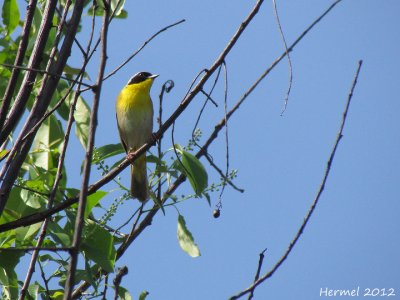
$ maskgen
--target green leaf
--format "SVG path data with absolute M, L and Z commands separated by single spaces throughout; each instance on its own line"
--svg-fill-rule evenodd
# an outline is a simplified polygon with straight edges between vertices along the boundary
M 8 154 L 10 151 L 11 150 L 3 149 L 5 150 L 1 150 L 0 153 L 0 162 L 5 158 L 6 158 Z
M 32 237 L 34 237 L 39 230 L 42 224 L 43 223 L 38 223 L 25 227 L 19 227 L 15 229 L 16 235 L 16 240 L 23 245 L 28 245 L 34 241 L 32 241 Z
M 24 189 L 21 192 L 21 198 L 24 203 L 28 206 L 34 209 L 38 210 L 42 208 L 44 208 L 45 205 L 43 197 L 39 196 L 36 194 L 28 190 Z
M 87 219 L 85 222 L 85 231 L 82 244 L 81 249 L 84 253 L 86 257 L 90 259 L 99 265 L 108 272 L 113 272 L 116 256 L 116 251 L 114 245 L 114 240 L 112 235 L 106 230 L 92 221 Z
M 149 294 L 149 292 L 148 291 L 144 291 L 140 294 L 139 299 L 140 300 L 145 300 L 146 298 Z
M 75 275 L 74 281 L 74 285 L 76 285 L 82 281 L 85 281 L 89 283 L 93 282 L 93 278 L 89 278 L 90 275 L 86 269 L 77 269 Z M 64 270 L 58 270 L 55 276 L 59 277 L 59 282 L 57 283 L 61 286 L 65 286 L 68 274 L 69 263 L 68 262 L 65 266 L 63 263 Z M 99 270 L 99 266 L 95 265 L 92 269 L 91 274 L 93 274 L 93 271 L 96 272 Z M 94 282 L 96 286 L 91 286 L 95 289 L 97 289 L 98 284 L 95 280 Z M 45 299 L 49 299 L 47 298 L 42 298 Z
M 98 285 L 94 279 L 94 275 L 88 259 L 87 260 L 85 256 L 85 271 L 87 283 L 88 281 L 92 286 L 93 287 L 97 290 Z
M 35 283 L 29 285 L 28 290 L 28 294 L 30 297 L 30 299 L 38 299 L 38 295 L 40 287 L 41 287 L 37 281 L 35 281 Z
M 127 18 L 128 14 L 126 10 L 123 9 L 125 2 L 125 0 L 111 0 L 110 6 L 111 8 L 111 13 L 115 11 L 114 17 L 117 18 L 123 19 Z M 104 5 L 102 1 L 98 1 L 97 4 L 98 5 L 96 10 L 95 13 L 96 16 L 103 16 L 104 12 Z M 91 7 L 88 11 L 88 15 L 93 15 L 93 7 Z
M 102 146 L 96 149 L 94 154 L 92 163 L 95 164 L 99 162 L 100 161 L 113 156 L 121 154 L 121 153 L 125 153 L 125 151 L 123 147 L 120 143 L 116 144 L 110 144 Z
M 157 197 L 153 196 L 155 197 L 151 197 L 153 201 L 162 211 L 164 216 L 165 216 L 165 209 L 162 204 Z
M 91 212 L 93 208 L 94 207 L 95 207 L 104 196 L 108 194 L 108 192 L 102 191 L 99 190 L 92 194 L 87 197 L 87 201 L 85 209 L 85 219 L 87 219 Z M 77 209 L 78 207 L 78 203 L 74 203 L 76 204 L 71 205 L 71 207 Z
M 87 219 L 93 208 L 94 207 L 95 207 L 104 196 L 108 194 L 108 192 L 102 191 L 99 190 L 92 194 L 87 197 L 87 201 L 85 209 L 85 219 Z
M 5 25 L 6 29 L 7 35 L 11 35 L 14 30 L 18 25 L 20 20 L 20 15 L 17 0 L 5 0 L 3 4 L 2 11 L 3 24 Z
M 68 188 L 65 190 L 66 196 L 67 198 L 71 198 L 78 197 L 80 192 L 80 190 L 73 188 Z
M 62 145 L 64 137 L 64 133 L 61 124 L 54 115 L 50 115 L 42 124 L 39 129 L 35 137 L 34 142 L 32 146 L 32 154 L 33 162 L 35 166 L 43 168 L 45 170 L 49 170 L 54 167 L 55 162 L 57 158 L 58 151 L 58 147 Z
M 19 251 L 1 251 L 0 249 L 0 266 L 6 269 L 8 269 L 13 270 L 15 267 L 19 262 L 21 257 L 25 254 L 23 250 Z
M 111 0 L 110 7 L 111 5 L 111 12 L 114 12 L 115 10 L 115 16 L 117 16 L 117 17 L 122 13 L 124 5 L 125 5 L 125 0 Z
M 189 255 L 192 257 L 196 257 L 200 256 L 200 252 L 198 246 L 195 244 L 194 239 L 191 233 L 186 226 L 185 218 L 181 215 L 179 215 L 178 218 L 177 235 L 180 247 Z
M 66 80 L 60 80 L 58 84 L 55 92 L 52 98 L 52 100 L 50 104 L 50 108 L 54 108 L 54 107 L 59 101 L 62 97 L 64 97 L 69 90 L 70 87 Z M 66 121 L 68 120 L 70 109 L 68 102 L 68 97 L 65 102 L 64 100 L 59 107 L 58 106 L 57 112 L 62 119 Z
M 211 207 L 211 198 L 209 194 L 210 193 L 205 192 L 207 193 L 203 193 L 203 194 L 205 197 L 210 207 Z
M 57 243 L 59 243 L 65 247 L 67 247 L 71 246 L 71 240 L 69 232 L 64 229 L 56 223 L 52 222 L 51 221 L 48 225 L 48 229 L 51 236 Z
M 66 65 L 63 70 L 63 71 L 66 75 L 68 77 L 71 79 L 73 79 L 73 75 L 79 75 L 81 72 L 81 68 L 75 68 L 68 65 Z M 89 75 L 88 76 L 87 72 L 84 72 L 84 78 L 90 80 Z
M 125 156 L 119 160 L 112 165 L 111 168 L 112 169 L 116 167 L 122 163 L 125 159 Z
M 146 159 L 147 163 L 149 163 L 162 164 L 163 162 L 163 160 L 159 158 L 159 157 L 152 154 L 151 154 L 147 156 Z
M 4 286 L 2 291 L 5 296 L 5 299 L 18 299 L 18 286 L 17 275 L 14 270 L 16 266 L 19 262 L 21 257 L 24 255 L 24 251 L 0 251 L 0 285 Z
M 42 13 L 38 7 L 36 7 L 34 12 L 34 16 L 30 32 L 30 38 L 27 51 L 29 52 L 30 54 L 35 44 L 38 33 L 40 28 L 41 22 L 43 18 Z
M 51 295 L 51 299 L 54 300 L 61 300 L 64 298 L 64 294 L 63 291 L 56 291 Z
M 3 248 L 7 248 L 13 246 L 14 243 L 16 238 L 15 237 L 15 230 L 9 230 L 9 231 L 1 233 L 0 234 L 0 247 Z
M 9 199 L 7 202 L 5 209 L 3 213 L 0 217 L 0 224 L 3 224 L 12 221 L 21 217 L 27 212 L 26 214 L 33 213 L 34 211 L 31 207 L 27 206 L 23 200 L 22 202 L 21 192 L 21 188 L 17 187 L 14 187 L 11 191 Z
M 193 155 L 186 151 L 180 150 L 182 156 L 181 161 L 183 165 L 185 174 L 186 174 L 193 189 L 196 194 L 199 195 L 204 191 L 208 184 L 208 175 L 204 167 L 198 159 Z
M 118 293 L 119 299 L 124 300 L 132 300 L 132 297 L 128 291 L 128 290 L 121 286 L 119 286 L 118 291 Z
M 45 183 L 49 183 L 44 179 L 50 179 L 45 177 L 47 177 L 44 173 L 43 176 L 39 176 L 35 178 L 35 180 L 25 180 L 23 186 L 30 189 L 31 190 L 38 192 L 44 193 L 48 193 L 50 191 L 46 185 L 45 184 Z
M 76 123 L 76 134 L 82 145 L 85 150 L 86 150 L 87 143 L 88 139 L 90 124 L 90 111 L 89 107 L 83 99 L 82 97 L 78 97 L 74 114 L 74 118 Z
M 117 15 L 116 16 L 117 19 L 126 19 L 128 16 L 128 12 L 126 10 L 122 9 L 120 13 Z
M 2 295 L 5 297 L 2 299 L 18 299 L 18 285 L 17 276 L 14 270 L 12 269 L 7 269 L 0 267 L 0 284 L 2 287 Z

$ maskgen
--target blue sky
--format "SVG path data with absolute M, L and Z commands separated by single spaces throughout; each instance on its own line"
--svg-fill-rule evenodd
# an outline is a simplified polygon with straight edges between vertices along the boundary
M 399 102 L 400 36 L 398 32 L 400 8 L 399 1 L 343 0 L 291 53 L 293 68 L 293 86 L 286 112 L 280 116 L 288 83 L 288 61 L 281 62 L 259 86 L 229 123 L 230 167 L 239 171 L 235 183 L 246 191 L 242 194 L 227 187 L 223 196 L 223 208 L 219 220 L 211 216 L 219 194 L 214 193 L 211 209 L 204 199 L 193 199 L 178 206 L 203 254 L 198 258 L 192 259 L 180 249 L 176 238 L 177 212 L 172 208 L 166 209 L 166 215 L 158 214 L 153 223 L 140 237 L 117 265 L 128 265 L 129 273 L 121 282 L 135 298 L 144 290 L 151 292 L 147 299 L 226 299 L 251 284 L 257 267 L 259 253 L 267 247 L 262 273 L 270 269 L 283 254 L 300 226 L 318 189 L 340 122 L 343 110 L 359 59 L 364 61 L 344 132 L 326 187 L 319 204 L 295 249 L 275 275 L 256 290 L 254 299 L 320 299 L 320 288 L 345 289 L 394 288 L 399 298 L 400 258 L 399 177 L 400 163 Z M 96 146 L 119 142 L 114 114 L 115 98 L 130 76 L 142 70 L 160 74 L 153 87 L 152 98 L 157 99 L 162 83 L 170 78 L 175 81 L 175 89 L 165 97 L 164 117 L 168 116 L 179 104 L 196 74 L 212 64 L 255 3 L 242 1 L 185 1 L 127 1 L 128 19 L 114 21 L 110 27 L 108 73 L 120 64 L 150 36 L 163 27 L 184 18 L 186 22 L 160 35 L 123 69 L 104 83 L 100 107 Z M 228 107 L 232 106 L 269 65 L 282 53 L 283 49 L 270 1 L 266 1 L 252 23 L 227 58 L 228 76 Z M 289 44 L 330 5 L 332 1 L 292 1 L 278 1 L 279 16 Z M 185 146 L 204 98 L 198 96 L 176 123 L 175 141 Z M 222 80 L 217 86 L 214 99 L 218 101 L 219 107 L 208 106 L 200 124 L 204 141 L 223 115 L 223 84 Z M 76 160 L 84 155 L 77 141 L 68 152 L 67 162 L 76 163 L 69 176 L 70 184 L 79 186 L 79 165 Z M 224 168 L 225 147 L 222 136 L 210 149 L 214 160 Z M 139 204 L 135 201 L 130 201 L 122 206 L 114 223 L 119 224 L 126 220 Z M 210 182 L 217 182 L 219 178 L 206 161 L 202 161 L 209 172 Z M 95 60 L 88 70 L 92 79 L 96 79 L 97 65 Z M 178 195 L 192 193 L 187 183 L 178 190 Z M 171 144 L 169 131 L 163 141 L 166 150 Z M 70 61 L 79 66 L 80 57 L 74 52 Z M 127 169 L 120 177 L 129 185 L 129 173 Z M 108 205 L 119 193 L 114 193 L 103 205 Z M 92 95 L 86 94 L 85 98 L 90 104 Z M 100 175 L 92 174 L 91 183 Z M 109 185 L 102 189 L 111 190 L 115 186 Z

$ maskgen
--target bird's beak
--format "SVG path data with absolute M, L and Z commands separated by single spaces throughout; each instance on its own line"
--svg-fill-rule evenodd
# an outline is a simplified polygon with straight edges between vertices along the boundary
M 158 74 L 154 74 L 150 76 L 149 77 L 149 78 L 154 79 L 158 77 L 160 75 Z

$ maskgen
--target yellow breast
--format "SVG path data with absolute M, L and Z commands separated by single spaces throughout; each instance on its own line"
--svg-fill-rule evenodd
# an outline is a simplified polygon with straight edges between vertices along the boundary
M 116 105 L 117 110 L 132 110 L 132 109 L 136 110 L 149 109 L 152 105 L 151 100 L 149 92 L 150 92 L 151 82 L 149 79 L 140 84 L 134 84 L 125 86 L 119 95 L 117 101 Z
M 127 149 L 125 150 L 135 149 L 148 141 L 151 136 L 153 124 L 153 107 L 149 92 L 152 82 L 151 80 L 146 80 L 138 84 L 133 84 L 125 86 L 118 96 L 116 103 L 116 108 L 118 127 L 121 138 Z

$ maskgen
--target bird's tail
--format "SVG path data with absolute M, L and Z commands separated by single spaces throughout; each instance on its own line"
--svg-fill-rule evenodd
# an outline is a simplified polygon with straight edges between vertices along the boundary
M 143 155 L 138 157 L 135 162 L 131 166 L 131 193 L 133 198 L 137 198 L 139 201 L 143 202 L 147 200 L 149 196 L 148 184 L 147 173 L 146 161 L 146 157 L 147 156 Z

